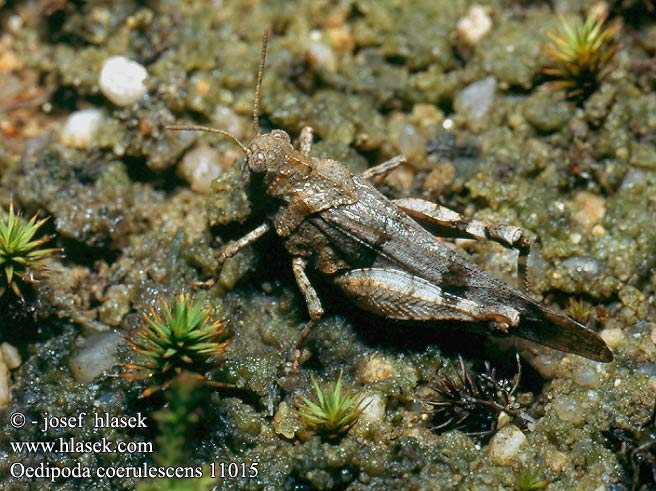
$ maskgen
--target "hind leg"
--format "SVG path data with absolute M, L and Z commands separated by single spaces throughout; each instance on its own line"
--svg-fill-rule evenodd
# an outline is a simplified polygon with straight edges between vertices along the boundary
M 414 198 L 394 199 L 394 203 L 405 212 L 422 225 L 430 229 L 440 236 L 491 240 L 504 246 L 513 248 L 519 251 L 518 262 L 518 272 L 519 288 L 528 292 L 528 283 L 526 273 L 527 261 L 531 246 L 534 241 L 524 235 L 523 231 L 518 227 L 500 224 L 489 224 L 481 221 L 468 218 L 450 209 L 428 201 Z

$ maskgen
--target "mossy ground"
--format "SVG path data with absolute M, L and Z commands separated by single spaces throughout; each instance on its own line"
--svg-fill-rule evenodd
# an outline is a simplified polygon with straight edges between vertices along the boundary
M 101 409 L 115 415 L 156 412 L 163 399 L 137 399 L 144 386 L 115 377 L 111 369 L 91 383 L 75 382 L 68 367 L 80 338 L 101 330 L 131 331 L 144 311 L 207 278 L 218 278 L 208 300 L 228 321 L 234 337 L 225 362 L 208 376 L 234 384 L 235 389 L 214 391 L 201 414 L 202 430 L 188 436 L 189 463 L 259 463 L 258 478 L 218 480 L 216 490 L 284 490 L 513 489 L 518 472 L 535 468 L 551 490 L 628 489 L 632 472 L 610 433 L 638 431 L 650 418 L 656 395 L 656 321 L 654 312 L 656 237 L 651 211 L 656 195 L 656 97 L 653 58 L 656 54 L 654 14 L 634 15 L 650 2 L 609 2 L 611 17 L 621 23 L 621 48 L 610 76 L 588 100 L 576 102 L 543 87 L 541 48 L 558 19 L 546 2 L 484 1 L 494 26 L 474 48 L 465 49 L 455 35 L 456 24 L 474 2 L 461 0 L 357 1 L 195 2 L 0 2 L 0 202 L 53 216 L 48 226 L 66 255 L 52 264 L 50 276 L 22 303 L 3 298 L 2 339 L 19 347 L 25 361 L 12 375 L 13 401 L 7 411 L 64 416 Z M 306 124 L 315 129 L 314 155 L 342 160 L 355 172 L 403 152 L 412 165 L 393 174 L 380 187 L 391 195 L 433 199 L 476 218 L 519 225 L 541 237 L 541 248 L 532 256 L 528 270 L 534 294 L 563 310 L 572 294 L 597 307 L 591 327 L 601 331 L 615 353 L 615 362 L 604 365 L 533 346 L 520 345 L 528 374 L 519 391 L 534 394 L 525 444 L 509 462 L 501 463 L 490 452 L 492 444 L 456 432 L 434 433 L 423 402 L 430 379 L 460 351 L 474 364 L 488 358 L 502 370 L 514 368 L 514 357 L 502 345 L 459 324 L 442 334 L 421 326 L 401 327 L 357 313 L 320 278 L 314 278 L 328 311 L 306 343 L 299 375 L 287 371 L 293 340 L 308 316 L 281 245 L 272 237 L 227 262 L 219 272 L 215 251 L 259 223 L 263 196 L 248 196 L 241 183 L 234 143 L 218 136 L 164 131 L 164 124 L 192 122 L 228 128 L 246 142 L 253 136 L 250 121 L 262 32 L 272 29 L 260 109 L 262 126 L 287 130 L 295 139 Z M 340 371 L 385 409 L 357 424 L 344 439 L 326 443 L 306 429 L 290 409 L 298 391 L 309 394 L 311 373 L 319 380 L 335 380 Z M 80 429 L 42 434 L 35 428 L 0 428 L 0 489 L 27 489 L 24 480 L 11 478 L 8 467 L 17 460 L 61 466 L 81 458 L 89 467 L 138 465 L 152 458 L 144 454 L 12 455 L 7 440 L 50 440 L 65 435 L 87 440 L 155 441 L 156 425 L 140 431 Z M 128 108 L 116 108 L 99 93 L 98 77 L 103 60 L 117 53 L 140 62 L 148 69 L 148 97 Z M 184 153 L 199 141 L 217 148 L 226 168 L 207 196 L 192 192 L 174 170 Z M 72 111 L 90 106 L 103 111 L 103 124 L 88 149 L 70 149 L 61 144 L 57 131 Z M 497 80 L 493 103 L 485 115 L 472 119 L 459 101 L 465 86 L 492 75 Z M 511 283 L 513 255 L 490 243 L 468 244 L 470 257 Z M 30 489 L 130 490 L 135 487 L 130 478 L 29 482 Z M 560 12 L 574 16 L 594 6 L 595 1 L 551 2 Z M 132 356 L 122 345 L 116 362 Z

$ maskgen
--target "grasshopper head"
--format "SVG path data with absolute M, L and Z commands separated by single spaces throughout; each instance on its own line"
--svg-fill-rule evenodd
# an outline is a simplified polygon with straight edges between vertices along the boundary
M 269 171 L 275 172 L 278 167 L 286 160 L 287 155 L 294 150 L 289 136 L 284 130 L 273 130 L 270 133 L 259 135 L 253 139 L 248 148 L 248 165 L 251 171 L 255 173 L 259 173 Z

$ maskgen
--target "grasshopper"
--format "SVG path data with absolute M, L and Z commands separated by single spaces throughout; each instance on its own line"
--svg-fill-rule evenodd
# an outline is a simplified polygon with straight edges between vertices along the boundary
M 491 240 L 519 250 L 518 277 L 525 284 L 526 263 L 532 241 L 516 226 L 492 225 L 469 219 L 450 209 L 424 200 L 411 198 L 390 200 L 372 185 L 372 179 L 386 174 L 405 162 L 405 158 L 397 156 L 358 175 L 353 174 L 339 161 L 311 157 L 312 129 L 308 126 L 301 131 L 298 150 L 293 147 L 289 134 L 278 128 L 262 135 L 259 130 L 259 102 L 268 38 L 266 31 L 263 40 L 252 119 L 257 136 L 246 146 L 228 131 L 200 126 L 168 126 L 167 129 L 208 131 L 228 136 L 247 154 L 241 174 L 245 180 L 259 178 L 268 196 L 274 201 L 275 211 L 266 221 L 241 238 L 226 245 L 219 256 L 220 264 L 273 230 L 283 241 L 291 257 L 294 276 L 307 304 L 310 320 L 299 336 L 299 344 L 324 313 L 321 302 L 306 273 L 308 267 L 314 268 L 326 277 L 359 307 L 374 314 L 397 320 L 430 321 L 444 320 L 487 322 L 494 328 L 556 349 L 581 355 L 596 361 L 610 362 L 613 354 L 601 338 L 574 320 L 534 300 L 527 293 L 496 278 L 437 239 L 436 235 Z

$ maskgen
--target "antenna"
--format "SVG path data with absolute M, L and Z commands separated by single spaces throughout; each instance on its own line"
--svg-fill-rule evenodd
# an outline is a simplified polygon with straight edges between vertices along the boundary
M 225 130 L 217 129 L 209 127 L 197 125 L 166 125 L 165 128 L 169 130 L 184 131 L 201 131 L 220 134 L 228 137 L 238 144 L 245 154 L 249 154 L 247 147 L 233 135 Z
M 267 48 L 269 36 L 269 30 L 265 29 L 263 36 L 260 60 L 257 79 L 253 109 L 253 123 L 256 135 L 260 134 L 258 117 L 259 119 L 260 92 L 266 57 Z M 249 152 L 246 146 L 233 135 L 227 131 L 199 125 L 166 125 L 165 128 L 169 130 L 184 131 L 201 131 L 219 134 L 230 138 L 248 155 Z
M 258 72 L 253 109 L 253 123 L 256 135 L 260 135 L 259 119 L 260 92 L 266 58 L 266 54 L 269 36 L 269 30 L 265 29 L 263 36 L 260 61 Z

